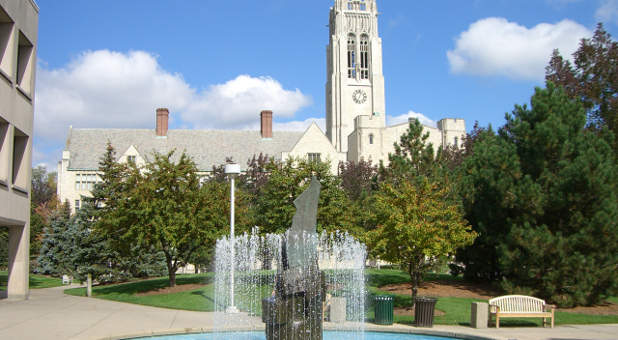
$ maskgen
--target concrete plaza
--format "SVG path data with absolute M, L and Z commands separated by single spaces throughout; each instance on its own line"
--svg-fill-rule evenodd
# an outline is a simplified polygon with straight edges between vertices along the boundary
M 64 287 L 30 290 L 30 299 L 24 301 L 0 300 L 0 339 L 6 340 L 17 339 L 23 340 L 34 339 L 62 340 L 69 339 L 116 339 L 165 334 L 176 334 L 210 332 L 213 326 L 213 313 L 184 311 L 135 305 L 92 298 L 68 296 L 63 293 Z M 407 325 L 379 326 L 367 323 L 365 329 L 369 331 L 375 331 L 428 334 L 460 337 L 468 339 L 524 340 L 593 339 L 618 339 L 618 324 L 604 325 L 570 325 L 557 326 L 553 329 L 537 327 L 500 328 L 476 329 L 464 326 L 436 326 L 432 328 L 418 328 Z M 259 318 L 241 316 L 238 323 L 243 330 L 263 330 L 264 327 Z M 325 329 L 329 328 L 329 324 L 325 324 Z

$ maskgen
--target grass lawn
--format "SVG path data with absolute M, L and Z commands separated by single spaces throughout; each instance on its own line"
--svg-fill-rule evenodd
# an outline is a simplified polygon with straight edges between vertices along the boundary
M 139 296 L 135 294 L 167 286 L 168 281 L 166 277 L 113 285 L 97 287 L 93 287 L 93 295 L 98 298 L 159 307 L 199 311 L 214 311 L 214 277 L 213 273 L 191 275 L 178 275 L 177 284 L 202 283 L 206 285 L 195 289 L 169 294 Z M 446 314 L 434 318 L 434 325 L 470 325 L 471 302 L 486 302 L 486 300 L 451 297 L 439 297 L 435 308 L 442 311 Z M 395 270 L 380 270 L 368 269 L 367 274 L 367 289 L 368 289 L 366 318 L 370 322 L 374 320 L 374 309 L 372 296 L 386 294 L 378 288 L 387 284 L 410 282 L 407 272 Z M 561 312 L 556 312 L 555 321 L 556 325 L 565 324 L 595 324 L 618 323 L 618 316 L 611 316 L 580 314 Z M 507 319 L 501 320 L 501 326 L 542 326 L 542 319 L 523 318 L 525 319 Z M 394 307 L 407 306 L 411 304 L 411 295 L 394 295 Z M 426 280 L 464 280 L 445 274 L 429 274 Z M 414 316 L 403 316 L 395 315 L 393 320 L 397 323 L 414 323 Z M 67 294 L 79 296 L 86 296 L 86 288 L 66 289 Z M 608 300 L 618 304 L 618 297 L 612 297 Z
M 199 311 L 214 311 L 214 284 L 212 284 L 214 277 L 214 273 L 207 273 L 203 274 L 197 274 L 177 275 L 177 285 L 190 284 L 206 284 L 200 288 L 169 294 L 138 296 L 137 293 L 145 292 L 156 289 L 167 287 L 169 282 L 167 277 L 132 282 L 112 285 L 98 286 L 93 287 L 93 296 L 99 298 L 116 301 L 152 306 L 176 309 Z M 86 296 L 86 288 L 65 289 L 66 294 L 78 296 Z
M 35 274 L 29 274 L 29 285 L 31 289 L 36 289 L 56 287 L 62 285 L 62 278 L 54 278 L 46 276 Z M 8 271 L 0 271 L 0 290 L 6 290 L 7 283 L 8 279 Z
M 485 300 L 468 298 L 448 297 L 439 297 L 436 305 L 436 309 L 443 311 L 445 315 L 434 317 L 434 324 L 439 325 L 470 325 L 471 302 L 488 302 Z M 367 270 L 367 277 L 369 292 L 373 295 L 384 295 L 386 293 L 377 289 L 383 285 L 409 282 L 409 276 L 407 272 L 394 270 Z M 618 323 L 618 316 L 614 315 L 593 315 L 563 312 L 557 311 L 555 314 L 555 324 L 599 324 Z M 500 326 L 542 326 L 542 318 L 527 318 L 517 319 L 501 319 Z M 411 295 L 406 295 L 386 294 L 394 296 L 394 307 L 401 307 L 411 305 Z M 425 280 L 464 280 L 460 277 L 456 277 L 446 274 L 428 274 Z M 394 315 L 394 322 L 399 323 L 414 323 L 414 316 L 406 316 Z M 367 316 L 368 320 L 373 321 L 374 315 L 372 301 L 368 309 Z M 611 297 L 607 300 L 618 304 L 618 297 Z

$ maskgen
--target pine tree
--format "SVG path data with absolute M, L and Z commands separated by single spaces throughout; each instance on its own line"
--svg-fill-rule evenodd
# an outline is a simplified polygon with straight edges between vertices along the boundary
M 578 50 L 573 54 L 574 60 L 573 64 L 563 58 L 556 49 L 553 53 L 551 60 L 546 70 L 546 79 L 563 87 L 570 98 L 580 100 L 586 110 L 589 126 L 598 132 L 602 132 L 602 127 L 606 126 L 614 134 L 618 133 L 618 42 L 612 40 L 611 35 L 604 30 L 602 23 L 599 23 L 593 37 L 582 39 Z M 614 152 L 618 151 L 618 144 L 613 144 Z
M 469 278 L 500 279 L 507 291 L 532 294 L 566 306 L 597 303 L 603 297 L 614 292 L 618 284 L 615 274 L 618 264 L 618 228 L 617 223 L 618 203 L 615 191 L 616 159 L 611 148 L 613 137 L 612 133 L 596 134 L 585 131 L 586 113 L 579 102 L 569 100 L 563 89 L 548 81 L 546 89 L 537 89 L 531 100 L 531 107 L 517 106 L 497 135 L 487 136 L 475 146 L 473 155 L 463 162 L 464 204 L 467 218 L 481 235 L 473 245 L 459 252 L 457 258 L 466 264 L 466 273 Z

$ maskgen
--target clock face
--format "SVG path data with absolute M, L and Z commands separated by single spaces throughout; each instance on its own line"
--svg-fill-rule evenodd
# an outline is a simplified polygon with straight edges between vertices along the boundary
M 353 92 L 353 99 L 356 103 L 361 104 L 365 102 L 367 98 L 367 94 L 362 90 L 361 91 L 360 89 Z

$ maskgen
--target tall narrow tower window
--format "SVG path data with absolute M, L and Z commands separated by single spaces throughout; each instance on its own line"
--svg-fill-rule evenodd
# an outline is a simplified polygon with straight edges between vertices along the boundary
M 356 76 L 356 48 L 355 37 L 352 33 L 348 37 L 348 53 L 347 57 L 348 61 L 348 78 L 355 78 Z
M 369 144 L 374 144 L 374 134 L 370 133 L 372 134 L 369 134 Z
M 360 73 L 361 79 L 369 79 L 369 40 L 367 36 L 363 35 L 362 37 L 361 35 L 360 48 Z

